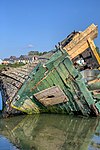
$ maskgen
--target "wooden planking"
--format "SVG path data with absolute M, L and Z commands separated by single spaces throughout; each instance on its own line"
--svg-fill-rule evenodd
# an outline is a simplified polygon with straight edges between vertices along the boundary
M 69 73 L 62 62 L 61 64 L 60 62 L 59 66 L 56 67 L 57 72 L 58 72 L 62 79 L 65 83 L 66 85 L 67 79 L 69 77 Z
M 75 57 L 84 52 L 84 50 L 88 49 L 89 47 L 88 43 L 86 42 L 84 42 L 80 44 L 75 47 L 70 51 L 68 52 L 70 56 L 71 59 L 75 58 Z
M 93 23 L 92 25 L 88 27 L 85 31 L 81 32 L 79 36 L 75 38 L 69 43 L 64 47 L 66 47 L 68 51 L 72 49 L 72 48 L 83 40 L 87 40 L 88 38 L 95 39 L 93 38 L 97 37 L 97 33 L 98 33 L 97 29 L 97 25 L 96 27 Z
M 9 77 L 10 78 L 12 78 L 22 83 L 26 80 L 10 72 L 5 72 L 7 73 L 2 73 L 5 75 Z
M 62 103 L 69 101 L 68 100 L 67 96 L 66 96 L 60 88 L 59 86 L 54 86 L 52 87 L 42 91 L 35 94 L 34 95 L 38 101 L 39 101 L 45 106 L 51 106 Z
M 37 105 L 34 103 L 33 103 L 31 99 L 27 97 L 28 98 L 23 101 L 20 101 L 20 106 L 18 102 L 19 101 L 13 102 L 11 104 L 12 108 L 19 110 L 28 114 L 37 113 L 39 113 L 39 109 Z
M 73 38 L 71 42 L 67 44 L 64 48 L 68 53 L 72 59 L 74 58 L 88 48 L 89 46 L 87 42 L 87 41 L 90 37 L 92 40 L 96 37 L 97 37 L 97 32 L 98 34 L 97 27 L 98 26 L 96 26 L 93 24 L 87 28 L 84 32 L 82 32 L 77 36 Z
M 15 68 L 7 68 L 7 69 L 2 71 L 0 75 L 0 76 L 2 83 L 3 99 L 3 100 L 6 105 L 6 101 L 7 103 L 13 101 L 14 96 L 16 95 L 18 91 L 21 87 L 27 78 L 29 78 L 29 75 L 32 70 L 33 70 L 34 66 L 33 64 L 29 64 L 31 65 L 26 65 L 21 67 Z
M 17 68 L 12 68 L 14 69 L 10 68 L 6 71 L 2 71 L 2 76 L 6 76 L 4 77 L 9 78 L 8 82 L 11 81 L 12 81 L 12 78 L 14 82 L 12 84 L 15 82 L 16 84 L 16 80 L 17 81 L 21 83 L 25 83 L 24 82 L 28 77 L 29 73 L 33 70 L 33 66 L 35 65 L 30 64 L 32 65 L 27 65 Z M 3 78 L 2 79 L 3 81 Z
M 65 85 L 62 78 L 60 77 L 59 72 L 58 72 L 55 70 L 54 70 L 51 75 L 51 77 L 52 77 L 55 84 L 55 85 L 59 85 L 62 90 L 66 93 L 67 92 L 68 95 L 68 91 L 65 90 L 67 90 L 68 86 L 66 85 L 65 87 Z M 71 110 L 75 110 L 72 100 L 71 101 L 69 94 L 68 97 L 70 99 L 69 103 L 70 103 Z

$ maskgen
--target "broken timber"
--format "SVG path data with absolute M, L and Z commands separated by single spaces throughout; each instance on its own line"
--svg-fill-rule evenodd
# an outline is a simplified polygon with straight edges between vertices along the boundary
M 65 40 L 61 42 L 56 51 L 54 55 L 44 64 L 35 64 L 16 69 L 4 71 L 2 71 L 0 76 L 1 78 L 1 86 L 4 104 L 5 108 L 5 112 L 11 113 L 15 113 L 16 111 L 20 112 L 24 112 L 28 114 L 45 112 L 54 113 L 78 114 L 80 115 L 89 116 L 93 115 L 98 116 L 100 113 L 100 94 L 98 94 L 100 91 L 99 86 L 95 90 L 95 83 L 92 89 L 92 83 L 85 81 L 83 77 L 80 72 L 80 70 L 87 71 L 83 69 L 89 69 L 89 67 L 93 69 L 95 68 L 99 68 L 100 62 L 100 57 L 92 40 L 97 36 L 97 27 L 93 24 L 82 32 L 75 32 L 69 35 Z M 82 60 L 80 59 L 84 60 L 85 67 L 81 68 L 82 67 L 77 67 L 75 62 Z M 100 83 L 96 83 L 96 85 L 98 84 Z M 92 59 L 92 64 L 91 62 Z M 99 74 L 98 77 L 99 79 Z
M 64 49 L 65 49 L 70 56 L 70 57 L 73 61 L 74 62 L 77 58 L 78 60 L 80 56 L 84 59 L 85 59 L 87 65 L 92 67 L 91 68 L 93 69 L 97 67 L 99 67 L 100 63 L 100 56 L 96 50 L 96 47 L 93 41 L 94 39 L 95 38 L 96 38 L 98 34 L 98 30 L 97 25 L 96 27 L 93 23 L 92 25 L 88 27 L 85 31 L 81 32 L 74 32 L 61 42 L 61 44 L 63 48 Z
M 35 99 L 37 99 L 45 106 L 51 106 L 61 103 L 67 102 L 68 100 L 67 96 L 65 95 L 59 86 L 56 86 L 49 88 L 45 90 L 39 92 L 33 95 L 37 98 Z
M 3 114 L 16 114 L 21 113 L 21 112 L 11 107 L 11 103 L 14 97 L 17 93 L 20 88 L 21 88 L 23 84 L 29 77 L 29 75 L 30 73 L 37 64 L 38 63 L 32 63 L 34 64 L 29 64 L 28 66 L 28 64 L 24 66 L 16 68 L 6 68 L 6 70 L 3 70 L 0 74 L 0 86 L 3 102 L 3 106 L 4 106 L 3 110 Z

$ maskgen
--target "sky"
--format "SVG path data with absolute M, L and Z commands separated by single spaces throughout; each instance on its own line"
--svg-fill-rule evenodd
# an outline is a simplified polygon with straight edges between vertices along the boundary
M 69 34 L 74 30 L 78 31 L 82 31 L 86 29 L 87 27 L 93 23 L 97 25 L 98 25 L 99 34 L 97 39 L 95 41 L 96 46 L 100 47 L 100 0 L 0 0 L 0 57 L 1 59 L 6 58 L 11 56 L 19 56 L 22 54 L 26 54 L 31 50 L 37 50 L 41 52 L 44 51 L 48 51 L 55 48 L 55 44 L 56 46 L 58 42 L 63 40 Z

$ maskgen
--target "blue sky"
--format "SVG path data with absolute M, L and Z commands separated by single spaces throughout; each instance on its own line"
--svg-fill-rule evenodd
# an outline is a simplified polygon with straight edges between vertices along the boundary
M 74 30 L 83 30 L 93 23 L 97 24 L 100 31 L 100 0 L 0 0 L 0 58 L 3 58 L 8 57 L 12 55 L 19 56 L 22 54 L 27 54 L 29 50 L 48 51 L 54 48 L 54 47 L 58 42 L 62 40 L 70 33 Z M 99 30 L 99 35 L 95 42 L 98 47 L 100 47 L 100 32 Z

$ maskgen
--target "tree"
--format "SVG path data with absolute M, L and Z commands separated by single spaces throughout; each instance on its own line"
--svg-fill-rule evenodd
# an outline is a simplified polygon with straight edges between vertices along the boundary
M 38 55 L 40 53 L 37 51 L 30 51 L 28 54 L 28 56 L 34 55 Z
M 40 56 L 45 54 L 49 52 L 44 51 L 46 52 L 44 52 L 32 51 L 31 50 L 28 54 L 28 56 L 39 55 Z

